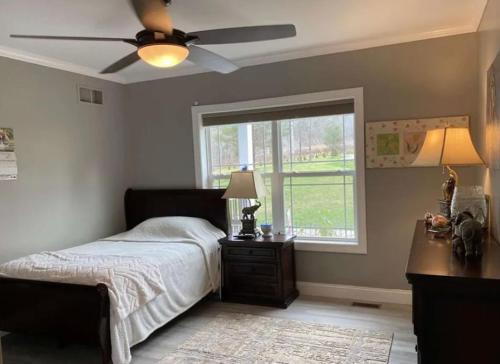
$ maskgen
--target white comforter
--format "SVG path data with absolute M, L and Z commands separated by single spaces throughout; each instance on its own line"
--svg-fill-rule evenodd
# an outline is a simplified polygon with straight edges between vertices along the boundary
M 182 217 L 149 219 L 130 231 L 91 243 L 56 252 L 46 252 L 22 258 L 0 265 L 0 275 L 18 278 L 91 285 L 102 283 L 106 284 L 110 295 L 111 315 L 110 330 L 112 346 L 113 364 L 125 364 L 131 361 L 130 347 L 146 338 L 153 331 L 189 308 L 211 290 L 216 290 L 219 285 L 219 252 L 217 240 L 225 234 L 205 220 Z
M 159 262 L 152 261 L 135 256 L 105 255 L 80 254 L 69 251 L 43 252 L 8 262 L 0 266 L 0 272 L 10 277 L 26 279 L 59 282 L 88 285 L 96 285 L 103 282 L 108 288 L 111 308 L 116 316 L 123 319 L 164 292 L 166 289 L 161 275 Z

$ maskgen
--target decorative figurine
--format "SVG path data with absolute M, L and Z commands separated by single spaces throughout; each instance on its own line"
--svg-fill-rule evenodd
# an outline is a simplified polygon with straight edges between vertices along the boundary
M 449 228 L 450 222 L 448 218 L 440 214 L 435 214 L 437 215 L 433 215 L 431 219 L 431 224 L 433 228 L 441 229 L 448 228 Z
M 470 212 L 466 211 L 458 214 L 455 220 L 455 228 L 452 243 L 453 252 L 459 255 L 465 254 L 466 259 L 482 255 L 482 224 L 476 220 Z
M 439 239 L 447 238 L 451 229 L 449 219 L 441 214 L 437 214 L 433 215 L 432 213 L 428 212 L 424 215 L 425 221 L 426 230 L 434 234 L 434 238 Z
M 244 207 L 242 210 L 243 217 L 241 218 L 244 220 L 253 220 L 255 219 L 254 215 L 261 205 L 262 204 L 258 201 L 256 201 L 256 204 L 248 207 Z
M 432 226 L 432 220 L 433 216 L 432 213 L 428 212 L 426 212 L 424 216 L 424 219 L 427 230 L 428 229 Z

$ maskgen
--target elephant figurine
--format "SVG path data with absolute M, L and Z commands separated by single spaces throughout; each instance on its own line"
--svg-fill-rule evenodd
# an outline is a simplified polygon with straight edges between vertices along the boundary
M 256 201 L 256 205 L 242 208 L 243 220 L 254 220 L 254 215 L 255 213 L 261 205 L 262 204 L 258 201 Z
M 458 214 L 455 220 L 455 229 L 452 241 L 453 252 L 459 255 L 465 255 L 466 258 L 470 258 L 482 255 L 482 242 L 483 238 L 482 229 L 482 224 L 476 220 L 470 212 L 466 211 Z

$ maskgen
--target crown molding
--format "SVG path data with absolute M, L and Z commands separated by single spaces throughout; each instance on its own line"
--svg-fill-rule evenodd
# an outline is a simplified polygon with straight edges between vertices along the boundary
M 241 59 L 237 64 L 243 67 L 261 64 L 279 62 L 283 61 L 324 55 L 366 49 L 424 40 L 469 33 L 476 31 L 475 25 L 468 25 L 459 27 L 442 29 L 433 31 L 410 34 L 404 35 L 390 36 L 382 38 L 375 38 L 356 41 L 337 43 L 314 47 L 306 48 L 298 50 L 256 57 Z
M 397 44 L 474 32 L 477 32 L 477 25 L 475 21 L 474 24 L 425 32 L 360 40 L 340 43 L 336 43 L 290 51 L 239 59 L 233 61 L 241 67 L 245 67 L 324 55 Z M 202 73 L 212 72 L 196 65 L 182 66 L 168 70 L 164 76 L 138 74 L 134 76 L 125 77 L 118 74 L 110 74 L 106 75 L 100 74 L 98 70 L 83 66 L 50 58 L 37 55 L 11 48 L 0 46 L 0 56 L 76 73 L 124 84 L 143 82 Z
M 441 29 L 432 31 L 380 38 L 376 38 L 357 41 L 330 44 L 291 51 L 233 60 L 239 67 L 245 67 L 311 57 L 365 49 L 398 44 L 462 34 L 471 33 L 476 31 L 476 23 L 464 26 Z M 129 78 L 126 83 L 135 83 L 196 74 L 210 72 L 198 66 L 192 65 L 169 70 L 168 74 L 160 78 L 152 76 L 150 77 L 146 76 L 139 78 Z
M 47 67 L 70 72 L 115 82 L 123 84 L 127 83 L 123 77 L 117 74 L 105 74 L 107 75 L 100 74 L 98 70 L 68 62 L 38 55 L 24 51 L 3 46 L 0 46 L 0 56 L 3 57 L 39 65 Z
M 480 27 L 486 12 L 486 10 L 488 6 L 488 1 L 490 0 L 482 0 L 483 2 L 482 6 L 482 10 L 480 14 L 481 15 L 477 17 L 477 20 L 475 26 L 475 31 L 479 31 L 479 29 Z

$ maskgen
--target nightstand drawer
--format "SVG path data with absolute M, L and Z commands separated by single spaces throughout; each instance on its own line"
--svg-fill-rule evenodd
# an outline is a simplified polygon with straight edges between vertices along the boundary
M 270 279 L 277 280 L 278 272 L 278 267 L 274 264 L 258 263 L 228 262 L 226 265 L 227 274 L 230 276 L 237 275 L 245 275 L 253 277 L 261 277 Z
M 266 260 L 270 260 L 274 261 L 276 258 L 275 249 L 269 248 L 234 247 L 228 246 L 230 247 L 225 247 L 224 252 L 225 257 L 230 258 L 251 259 Z
M 230 295 L 238 296 L 255 297 L 259 297 L 276 298 L 280 296 L 279 284 L 273 283 L 268 282 L 270 281 L 265 281 L 257 279 L 250 279 L 247 277 L 231 277 L 229 284 L 230 291 Z

